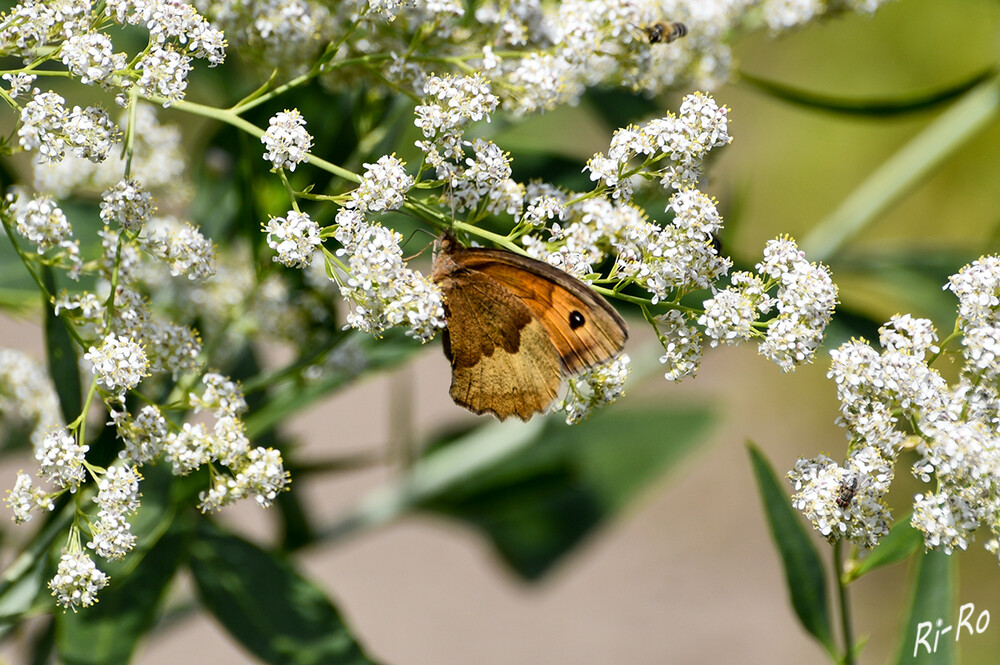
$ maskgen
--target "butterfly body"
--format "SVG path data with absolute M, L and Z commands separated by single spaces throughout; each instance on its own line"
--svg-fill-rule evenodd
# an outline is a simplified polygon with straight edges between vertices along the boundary
M 627 339 L 627 327 L 616 311 L 587 285 L 548 264 L 505 250 L 461 247 L 454 238 L 446 235 L 439 240 L 432 277 L 444 294 L 447 327 L 444 336 L 444 351 L 452 366 L 451 395 L 455 402 L 477 413 L 492 413 L 502 420 L 514 415 L 524 420 L 546 409 L 555 398 L 562 379 L 617 356 Z

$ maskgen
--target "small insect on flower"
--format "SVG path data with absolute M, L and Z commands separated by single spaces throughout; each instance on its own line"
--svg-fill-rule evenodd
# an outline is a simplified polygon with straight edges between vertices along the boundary
M 855 474 L 851 474 L 843 479 L 839 488 L 835 499 L 836 505 L 842 509 L 847 508 L 851 503 L 859 490 L 867 484 L 866 479 L 862 478 Z
M 688 32 L 687 26 L 681 22 L 658 21 L 646 26 L 640 28 L 645 34 L 649 44 L 670 43 L 680 38 L 685 36 Z

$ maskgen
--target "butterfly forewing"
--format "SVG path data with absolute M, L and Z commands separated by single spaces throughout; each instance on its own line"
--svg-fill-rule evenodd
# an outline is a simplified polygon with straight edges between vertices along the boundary
M 485 273 L 523 302 L 548 331 L 568 374 L 574 374 L 615 357 L 623 349 L 627 336 L 627 329 L 624 321 L 610 305 L 583 283 L 564 272 L 543 262 L 508 252 L 484 249 L 463 250 L 463 265 L 469 269 Z

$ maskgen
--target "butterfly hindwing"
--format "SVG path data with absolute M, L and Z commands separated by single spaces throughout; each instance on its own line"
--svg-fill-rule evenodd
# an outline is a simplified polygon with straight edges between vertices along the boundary
M 556 396 L 561 376 L 559 356 L 544 328 L 525 305 L 487 275 L 472 271 L 458 280 L 442 285 L 446 303 L 447 335 L 444 349 L 452 365 L 452 383 L 450 393 L 455 402 L 477 413 L 491 412 L 501 419 L 515 415 L 526 421 L 534 413 L 544 410 Z

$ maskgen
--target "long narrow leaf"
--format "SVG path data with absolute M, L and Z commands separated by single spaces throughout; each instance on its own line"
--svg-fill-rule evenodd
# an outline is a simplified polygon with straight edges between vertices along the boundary
M 955 591 L 955 577 L 953 557 L 932 549 L 919 558 L 915 572 L 914 594 L 902 631 L 896 665 L 951 665 L 956 662 L 954 645 L 955 641 L 955 628 L 941 636 L 936 635 L 937 631 L 950 625 Z M 939 619 L 943 620 L 942 625 L 937 624 Z
M 819 223 L 803 240 L 801 247 L 810 258 L 828 261 L 848 239 L 855 235 L 968 140 L 979 135 L 982 127 L 995 118 L 1000 110 L 1000 80 L 991 78 L 968 92 L 887 160 L 841 203 L 837 209 Z
M 797 514 L 792 508 L 784 487 L 779 481 L 769 463 L 759 449 L 751 443 L 748 447 L 764 510 L 772 536 L 780 554 L 793 607 L 803 627 L 819 641 L 831 655 L 836 653 L 831 628 L 830 611 L 824 566 Z
M 45 334 L 46 352 L 50 376 L 56 389 L 63 417 L 68 424 L 78 417 L 82 408 L 82 396 L 78 361 L 75 345 L 64 324 L 56 315 L 52 303 L 45 299 Z M 51 293 L 55 292 L 55 280 L 52 269 L 48 266 L 43 266 L 42 273 L 46 289 Z
M 906 516 L 898 519 L 890 531 L 882 540 L 869 554 L 847 573 L 845 582 L 850 582 L 876 569 L 899 562 L 913 555 L 920 547 L 922 543 L 922 536 L 910 523 L 910 517 Z
M 811 92 L 792 86 L 740 72 L 740 80 L 786 102 L 813 109 L 841 114 L 886 117 L 924 111 L 956 98 L 997 73 L 993 66 L 983 71 L 978 72 L 955 84 L 929 92 L 895 98 L 850 99 Z

